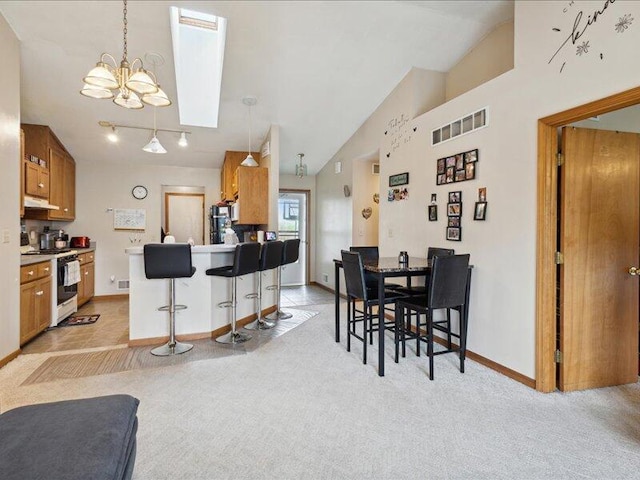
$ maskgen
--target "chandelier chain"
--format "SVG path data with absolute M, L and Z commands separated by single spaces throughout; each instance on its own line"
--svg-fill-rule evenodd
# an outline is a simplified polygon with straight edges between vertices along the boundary
M 127 31 L 128 33 L 127 26 L 127 0 L 123 0 L 123 34 L 124 40 L 123 42 L 124 46 L 123 53 L 123 61 L 126 61 L 128 52 L 127 51 Z

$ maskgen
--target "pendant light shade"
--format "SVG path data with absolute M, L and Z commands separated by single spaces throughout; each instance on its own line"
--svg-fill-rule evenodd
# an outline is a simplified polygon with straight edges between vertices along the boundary
M 259 165 L 257 161 L 253 157 L 251 151 L 251 132 L 252 126 L 251 107 L 257 103 L 256 97 L 251 96 L 247 96 L 242 99 L 243 103 L 249 107 L 249 138 L 248 155 L 241 163 L 242 166 L 253 167 L 258 167 Z
M 129 91 L 127 97 L 123 96 L 122 92 L 119 93 L 117 97 L 113 101 L 114 103 L 120 106 L 130 109 L 139 109 L 143 108 L 142 103 L 137 95 L 131 91 Z
M 113 73 L 109 70 L 109 66 L 103 62 L 98 62 L 96 66 L 91 70 L 83 80 L 86 84 L 109 89 L 115 89 L 119 87 L 118 83 Z
M 156 136 L 156 135 L 155 131 L 154 134 L 151 140 L 148 144 L 143 147 L 143 151 L 150 152 L 148 153 L 153 153 L 162 154 L 167 153 L 167 151 L 160 143 Z
M 182 132 L 180 138 L 178 142 L 178 145 L 182 147 L 187 147 L 188 145 L 188 143 L 186 137 L 186 133 L 184 132 Z
M 304 153 L 299 153 L 298 155 L 299 159 L 299 163 L 297 164 L 295 169 L 295 173 L 299 178 L 303 178 L 307 173 L 307 167 L 306 165 L 302 163 L 302 158 L 304 157 Z
M 145 94 L 142 98 L 142 102 L 153 106 L 160 107 L 168 106 L 172 103 L 169 99 L 165 92 L 161 89 L 158 84 L 158 88 L 155 93 Z
M 159 88 L 148 73 L 147 71 L 141 68 L 132 75 L 126 83 L 125 86 L 129 89 L 141 95 L 150 94 L 156 93 Z
M 242 166 L 255 167 L 259 166 L 259 165 L 250 153 L 247 156 L 241 163 Z
M 85 83 L 83 88 L 80 92 L 82 95 L 93 98 L 102 99 L 109 99 L 115 97 L 112 91 L 106 88 L 101 87 Z

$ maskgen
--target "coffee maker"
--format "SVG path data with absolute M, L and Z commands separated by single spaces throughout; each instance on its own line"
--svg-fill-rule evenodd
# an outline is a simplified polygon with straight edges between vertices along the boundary
M 41 251 L 53 250 L 62 248 L 66 247 L 68 239 L 68 234 L 64 234 L 64 230 L 49 230 L 49 227 L 45 227 L 42 233 L 40 233 L 39 240 L 39 247 Z M 56 246 L 56 241 L 65 241 L 62 246 L 59 242 Z

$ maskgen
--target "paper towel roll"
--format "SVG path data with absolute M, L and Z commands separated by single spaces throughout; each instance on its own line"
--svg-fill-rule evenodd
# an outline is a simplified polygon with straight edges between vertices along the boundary
M 258 230 L 257 233 L 257 241 L 260 243 L 264 243 L 264 239 L 265 235 L 264 231 L 260 230 Z

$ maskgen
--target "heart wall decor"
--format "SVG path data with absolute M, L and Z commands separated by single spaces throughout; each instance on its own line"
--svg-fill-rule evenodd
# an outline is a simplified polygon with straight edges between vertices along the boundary
M 362 215 L 365 219 L 369 219 L 371 217 L 372 213 L 372 209 L 371 207 L 367 207 L 362 210 Z

